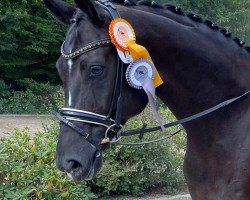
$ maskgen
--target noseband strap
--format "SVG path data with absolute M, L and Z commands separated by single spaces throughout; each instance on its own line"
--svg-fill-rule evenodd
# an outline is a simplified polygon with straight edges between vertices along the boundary
M 61 115 L 63 115 L 66 119 L 74 121 L 77 121 L 89 123 L 103 126 L 107 128 L 113 124 L 114 124 L 115 120 L 112 119 L 105 116 L 90 112 L 79 110 L 67 108 L 63 108 L 61 111 Z
M 87 139 L 89 135 L 88 134 L 84 132 L 84 130 L 80 128 L 71 122 L 59 113 L 55 111 L 52 111 L 52 114 L 56 117 L 57 117 L 59 121 L 60 121 L 74 130 L 84 138 Z

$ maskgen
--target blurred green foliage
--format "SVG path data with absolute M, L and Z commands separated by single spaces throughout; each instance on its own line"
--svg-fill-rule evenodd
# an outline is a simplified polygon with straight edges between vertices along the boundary
M 158 1 L 161 2 L 168 2 L 178 6 L 182 7 L 184 11 L 191 11 L 204 17 L 216 23 L 220 26 L 228 29 L 233 32 L 235 36 L 239 36 L 241 39 L 246 41 L 250 46 L 250 23 L 249 25 L 250 17 L 250 0 L 167 0 L 169 1 L 163 0 Z
M 48 83 L 39 83 L 31 79 L 25 79 L 18 81 L 19 84 L 26 88 L 25 91 L 17 91 L 11 90 L 9 86 L 0 78 L 0 114 L 50 114 L 53 109 L 58 110 L 63 107 L 63 103 L 64 99 L 63 90 L 61 86 L 55 86 Z
M 0 3 L 0 68 L 0 78 L 4 79 L 9 85 L 11 82 L 13 88 L 17 89 L 18 87 L 16 80 L 27 78 L 33 78 L 41 81 L 48 82 L 46 81 L 55 82 L 57 79 L 57 74 L 55 68 L 55 61 L 59 54 L 59 50 L 61 42 L 65 33 L 65 27 L 59 23 L 51 16 L 41 0 L 1 0 Z

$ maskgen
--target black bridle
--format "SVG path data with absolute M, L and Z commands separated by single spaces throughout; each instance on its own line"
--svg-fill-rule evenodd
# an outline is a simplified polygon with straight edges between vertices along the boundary
M 117 59 L 116 76 L 110 105 L 108 113 L 106 116 L 91 112 L 87 111 L 68 108 L 63 108 L 60 113 L 53 111 L 53 114 L 63 123 L 70 127 L 87 140 L 89 135 L 82 129 L 74 124 L 72 121 L 75 121 L 92 124 L 103 126 L 106 128 L 105 137 L 101 144 L 108 143 L 108 135 L 110 132 L 118 138 L 118 136 L 122 129 L 121 119 L 122 115 L 122 89 L 124 76 L 124 65 L 117 53 Z M 88 52 L 104 46 L 109 46 L 111 42 L 110 39 L 100 39 L 102 40 L 95 41 L 88 44 L 72 53 L 68 53 L 64 51 L 64 42 L 62 45 L 61 50 L 61 54 L 63 58 L 67 59 L 71 59 L 79 56 Z M 112 19 L 120 17 L 120 16 L 115 7 L 115 6 L 108 1 L 98 1 L 98 3 L 108 11 Z M 74 19 L 70 21 L 77 22 Z M 115 113 L 113 112 L 115 107 L 116 105 Z
M 178 133 L 182 130 L 182 128 L 162 138 L 146 142 L 130 143 L 124 143 L 120 142 L 122 136 L 140 135 L 140 138 L 142 138 L 143 134 L 160 130 L 162 128 L 159 126 L 151 128 L 147 128 L 144 124 L 142 128 L 126 131 L 122 131 L 122 126 L 121 122 L 122 116 L 122 90 L 124 75 L 124 65 L 117 54 L 117 66 L 116 75 L 112 97 L 108 113 L 106 116 L 95 113 L 82 110 L 78 110 L 69 108 L 63 108 L 60 113 L 53 111 L 53 113 L 61 122 L 65 124 L 71 128 L 89 142 L 88 139 L 89 134 L 88 134 L 82 129 L 74 124 L 72 121 L 75 121 L 103 126 L 106 128 L 106 129 L 104 138 L 100 144 L 104 144 L 111 143 L 109 144 L 132 145 L 138 145 L 147 144 L 160 141 L 165 140 L 172 137 Z M 222 102 L 208 109 L 193 115 L 164 125 L 165 128 L 174 127 L 172 126 L 182 125 L 186 123 L 197 119 L 207 115 L 220 109 L 231 104 L 236 101 L 248 95 L 250 91 L 248 91 L 241 95 L 231 99 Z M 64 42 L 61 49 L 62 56 L 66 59 L 71 59 L 83 54 L 101 47 L 106 46 L 111 44 L 110 39 L 103 39 L 88 44 L 72 53 L 66 53 L 64 50 Z M 110 15 L 112 19 L 116 18 L 120 16 L 114 5 L 108 0 L 100 0 L 96 2 L 105 9 Z M 110 132 L 115 137 L 115 141 L 111 141 L 109 137 Z M 116 105 L 116 113 L 113 112 L 115 107 Z

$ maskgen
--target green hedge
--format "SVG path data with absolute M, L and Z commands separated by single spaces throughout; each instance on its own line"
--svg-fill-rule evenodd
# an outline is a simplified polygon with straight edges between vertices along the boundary
M 87 186 L 85 182 L 77 183 L 70 181 L 60 172 L 56 168 L 54 161 L 54 153 L 56 145 L 56 139 L 58 132 L 58 126 L 54 126 L 36 134 L 33 138 L 29 137 L 29 130 L 15 130 L 9 134 L 11 138 L 0 140 L 0 199 L 91 199 L 104 196 L 122 194 L 141 195 L 147 190 L 157 188 L 161 188 L 167 193 L 174 193 L 183 189 L 184 181 L 182 170 L 182 163 L 184 152 L 185 140 L 184 133 L 168 141 L 156 144 L 139 147 L 127 147 L 115 146 L 108 149 L 104 156 L 105 160 L 104 165 L 96 180 L 92 181 Z M 142 115 L 130 121 L 125 128 L 132 128 L 141 125 L 142 119 L 145 121 L 151 121 L 148 108 Z M 161 112 L 170 120 L 169 115 L 169 111 L 161 108 Z M 156 133 L 155 137 L 159 137 L 163 133 Z M 152 139 L 152 136 L 148 136 L 144 139 Z M 136 137 L 131 140 L 138 140 Z
M 26 88 L 25 91 L 11 91 L 10 86 L 6 85 L 4 81 L 0 79 L 0 114 L 50 114 L 52 109 L 58 109 L 62 107 L 64 98 L 63 91 L 61 86 L 55 86 L 48 83 L 39 83 L 31 79 L 19 80 L 19 84 Z
M 55 139 L 58 129 L 56 128 L 52 128 L 43 132 L 37 133 L 32 140 L 27 129 L 22 131 L 16 130 L 11 133 L 11 139 L 4 139 L 0 141 L 0 199 L 10 199 L 14 200 L 25 199 L 92 199 L 96 197 L 85 184 L 78 184 L 70 181 L 61 173 L 57 170 L 54 164 L 54 151 L 56 146 Z
M 114 146 L 104 155 L 105 163 L 101 172 L 95 184 L 103 194 L 124 194 L 141 195 L 146 189 L 163 188 L 168 193 L 175 193 L 182 188 L 184 180 L 182 172 L 182 167 L 185 143 L 184 133 L 182 133 L 169 141 L 147 145 L 134 147 L 120 146 Z M 142 126 L 142 121 L 152 126 L 157 124 L 153 122 L 149 108 L 147 108 L 141 115 L 130 120 L 126 125 L 125 129 L 137 128 Z M 169 111 L 161 107 L 160 110 L 161 114 L 165 117 L 165 121 L 175 120 Z M 163 137 L 161 132 L 156 132 L 154 136 L 148 135 L 144 136 L 144 140 L 151 140 L 155 138 Z M 124 141 L 139 141 L 138 137 L 133 137 L 129 139 L 124 139 Z M 174 132 L 173 128 L 167 132 Z

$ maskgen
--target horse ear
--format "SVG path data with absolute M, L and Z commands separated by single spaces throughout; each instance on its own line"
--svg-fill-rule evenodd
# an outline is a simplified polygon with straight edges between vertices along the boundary
M 61 0 L 43 0 L 46 5 L 49 9 L 58 19 L 64 23 L 69 24 L 72 17 L 76 9 L 75 7 Z
M 103 22 L 103 18 L 102 20 L 100 9 L 101 9 L 96 3 L 91 0 L 75 0 L 76 5 L 84 12 L 97 24 L 99 24 Z

